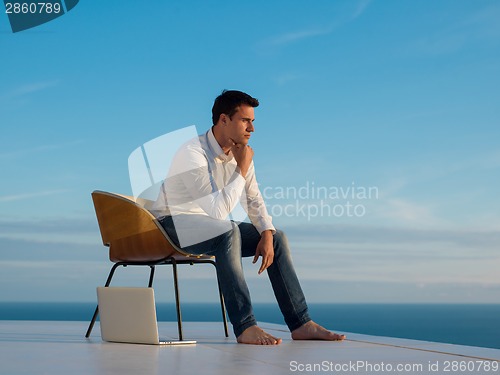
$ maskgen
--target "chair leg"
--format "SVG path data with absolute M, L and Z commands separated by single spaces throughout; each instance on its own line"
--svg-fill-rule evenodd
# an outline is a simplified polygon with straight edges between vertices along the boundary
M 93 329 L 96 320 L 98 315 L 99 309 L 98 305 L 97 305 L 85 336 L 87 338 L 89 337 Z M 125 265 L 121 263 L 115 263 L 111 269 L 106 282 L 105 287 L 109 286 L 115 271 L 117 267 L 121 266 L 122 265 L 126 266 Z
M 150 269 L 150 276 L 148 286 L 150 288 L 152 287 L 153 281 L 155 271 L 155 267 L 156 266 L 152 265 L 150 267 L 151 271 Z
M 221 305 L 221 309 L 223 321 L 225 336 L 225 337 L 229 337 L 228 330 L 227 320 L 226 313 L 225 304 L 223 296 L 220 288 L 220 284 L 218 278 L 217 280 L 219 292 L 219 296 Z
M 178 327 L 179 341 L 183 341 L 182 322 L 182 318 L 181 314 L 180 301 L 178 284 L 177 265 L 176 261 L 173 257 L 171 260 L 173 269 L 174 287 L 175 296 L 176 304 L 177 317 L 178 323 Z

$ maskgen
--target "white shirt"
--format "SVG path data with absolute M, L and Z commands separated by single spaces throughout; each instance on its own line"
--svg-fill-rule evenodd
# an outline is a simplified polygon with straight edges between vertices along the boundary
M 237 171 L 237 164 L 231 152 L 226 156 L 210 128 L 206 133 L 192 139 L 183 145 L 177 152 L 174 157 L 167 177 L 163 183 L 157 200 L 154 204 L 152 212 L 158 217 L 171 214 L 174 218 L 178 215 L 203 215 L 220 220 L 229 220 L 242 221 L 247 213 L 251 222 L 261 234 L 264 230 L 271 230 L 275 232 L 271 217 L 268 213 L 256 180 L 253 160 L 245 178 Z M 246 213 L 238 212 L 238 203 Z

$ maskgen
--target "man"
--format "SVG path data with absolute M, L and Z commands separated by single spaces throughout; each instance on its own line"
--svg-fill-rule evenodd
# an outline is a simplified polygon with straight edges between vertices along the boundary
M 244 278 L 241 257 L 253 257 L 254 264 L 262 257 L 258 273 L 267 272 L 280 308 L 293 339 L 343 340 L 345 336 L 331 332 L 313 322 L 309 316 L 307 305 L 292 263 L 287 239 L 283 232 L 275 229 L 269 216 L 256 181 L 253 159 L 254 150 L 247 144 L 254 130 L 254 108 L 259 105 L 258 100 L 241 91 L 224 91 L 216 98 L 212 111 L 213 127 L 206 133 L 184 144 L 175 155 L 169 172 L 154 207 L 155 213 L 171 239 L 186 252 L 194 254 L 210 254 L 216 256 L 216 267 L 230 320 L 238 343 L 265 345 L 278 345 L 282 339 L 273 336 L 258 327 L 253 312 L 249 292 Z M 251 223 L 228 220 L 234 213 L 240 203 L 247 213 Z

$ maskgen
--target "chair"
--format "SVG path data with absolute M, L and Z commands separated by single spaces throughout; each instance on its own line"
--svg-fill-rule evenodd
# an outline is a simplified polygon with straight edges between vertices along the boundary
M 174 244 L 159 222 L 146 208 L 152 202 L 142 199 L 134 200 L 134 198 L 112 193 L 100 191 L 93 191 L 92 197 L 101 234 L 104 246 L 109 247 L 109 255 L 111 262 L 115 263 L 110 270 L 105 286 L 109 286 L 115 271 L 120 266 L 150 266 L 150 271 L 148 287 L 152 287 L 155 269 L 156 265 L 172 265 L 178 328 L 179 340 L 183 341 L 182 323 L 177 272 L 177 264 L 189 264 L 208 263 L 215 266 L 215 258 L 211 256 L 187 254 Z M 225 305 L 218 278 L 217 280 L 225 334 L 228 338 L 228 332 Z M 97 306 L 85 336 L 89 338 L 99 311 Z

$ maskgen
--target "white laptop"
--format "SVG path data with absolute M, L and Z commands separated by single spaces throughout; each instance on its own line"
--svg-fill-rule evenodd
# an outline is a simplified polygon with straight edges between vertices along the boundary
M 100 321 L 101 336 L 104 341 L 142 344 L 165 345 L 188 344 L 195 344 L 197 341 L 187 340 L 162 340 L 159 338 L 158 331 L 154 293 L 153 288 L 115 287 L 98 287 L 97 291 Z

